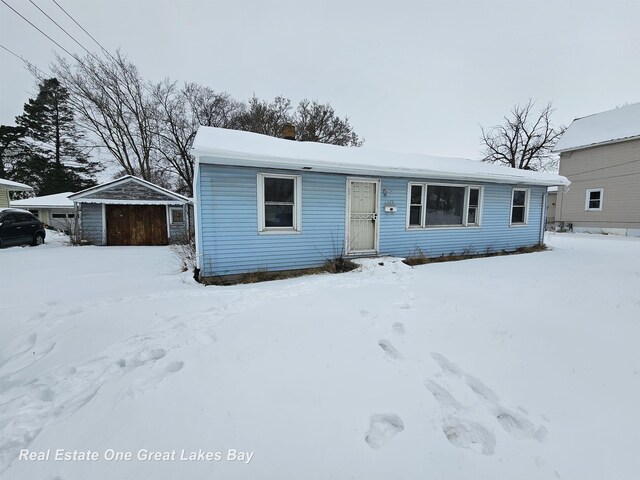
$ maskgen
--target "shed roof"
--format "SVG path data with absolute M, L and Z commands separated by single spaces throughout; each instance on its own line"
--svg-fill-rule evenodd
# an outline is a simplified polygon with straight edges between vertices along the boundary
M 559 152 L 570 151 L 597 145 L 619 142 L 636 138 L 640 138 L 640 103 L 635 103 L 626 106 L 576 119 L 572 122 L 555 146 L 554 151 Z
M 14 191 L 32 191 L 33 188 L 25 184 L 1 178 L 0 179 L 0 187 L 1 187 L 7 190 Z
M 10 203 L 12 207 L 18 207 L 27 209 L 48 208 L 73 208 L 73 202 L 68 197 L 74 193 L 72 192 L 65 192 L 61 193 L 12 201 Z
M 567 185 L 571 182 L 559 175 L 515 169 L 468 159 L 378 151 L 362 147 L 347 147 L 311 142 L 301 142 L 282 139 L 254 133 L 210 127 L 200 127 L 195 138 L 192 151 L 197 156 L 200 163 L 279 168 L 298 170 L 308 170 L 356 175 L 371 175 L 488 182 L 533 185 Z

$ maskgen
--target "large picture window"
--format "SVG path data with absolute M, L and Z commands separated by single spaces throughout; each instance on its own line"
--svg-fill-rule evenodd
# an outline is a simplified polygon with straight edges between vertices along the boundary
M 410 183 L 409 188 L 407 228 L 414 228 L 470 226 L 479 226 L 481 205 L 482 187 L 457 185 Z
M 259 232 L 299 232 L 300 216 L 300 177 L 289 175 L 265 174 L 258 174 L 258 196 Z
M 513 225 L 526 225 L 528 219 L 529 189 L 512 189 L 511 215 L 510 224 Z

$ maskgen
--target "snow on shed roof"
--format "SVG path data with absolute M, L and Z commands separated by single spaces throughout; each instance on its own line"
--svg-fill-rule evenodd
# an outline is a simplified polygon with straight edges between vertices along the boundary
M 25 184 L 1 178 L 0 179 L 0 186 L 7 190 L 14 191 L 32 191 L 33 188 Z
M 17 207 L 29 209 L 44 208 L 73 208 L 74 204 L 68 197 L 74 193 L 72 192 L 64 192 L 62 193 L 55 194 L 12 201 L 10 203 L 12 207 Z
M 308 170 L 356 175 L 370 175 L 455 180 L 534 185 L 567 185 L 571 182 L 559 175 L 515 169 L 468 159 L 378 151 L 360 147 L 346 147 L 310 142 L 301 142 L 282 139 L 254 133 L 210 127 L 200 127 L 195 138 L 192 150 L 201 163 L 278 168 L 298 170 Z
M 576 119 L 570 125 L 555 146 L 554 151 L 559 152 L 574 150 L 591 146 L 616 142 L 640 137 L 640 102 L 626 106 Z

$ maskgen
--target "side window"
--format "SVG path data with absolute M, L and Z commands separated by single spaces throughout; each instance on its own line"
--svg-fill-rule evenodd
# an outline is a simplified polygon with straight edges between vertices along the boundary
M 258 174 L 258 198 L 259 232 L 300 232 L 301 200 L 301 177 L 292 175 Z
M 586 189 L 585 211 L 601 211 L 603 207 L 603 197 L 604 191 L 601 187 L 596 189 Z
M 418 226 L 418 227 L 422 225 L 423 199 L 423 185 L 410 185 L 410 197 L 409 226 Z
M 182 208 L 170 208 L 170 223 L 173 224 L 180 224 L 184 223 L 184 213 Z
M 510 225 L 523 225 L 527 224 L 529 196 L 529 189 L 513 189 L 512 194 Z
M 11 224 L 16 222 L 16 218 L 15 214 L 8 214 L 3 217 L 2 222 L 4 224 Z
M 468 207 L 467 214 L 467 225 L 479 225 L 479 217 L 480 195 L 480 188 L 470 188 L 469 191 Z
M 16 214 L 17 220 L 19 222 L 31 222 L 35 220 L 34 216 L 24 213 L 18 213 L 20 214 Z

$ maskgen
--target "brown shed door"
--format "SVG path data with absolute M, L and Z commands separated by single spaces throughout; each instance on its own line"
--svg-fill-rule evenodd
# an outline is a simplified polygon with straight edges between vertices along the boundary
M 106 205 L 107 239 L 107 245 L 168 245 L 168 238 L 166 212 L 166 207 L 162 205 Z

